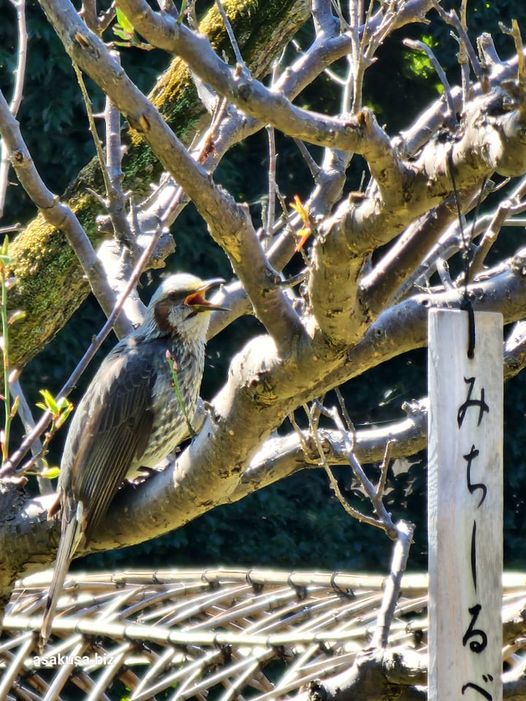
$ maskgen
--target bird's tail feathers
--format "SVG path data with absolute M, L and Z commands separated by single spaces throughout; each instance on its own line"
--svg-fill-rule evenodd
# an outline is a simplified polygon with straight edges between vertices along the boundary
M 45 607 L 39 642 L 39 648 L 43 650 L 49 637 L 52 623 L 58 600 L 66 578 L 71 560 L 80 540 L 80 520 L 77 513 L 68 508 L 63 506 L 62 519 L 61 537 L 57 553 L 53 576 L 49 589 Z

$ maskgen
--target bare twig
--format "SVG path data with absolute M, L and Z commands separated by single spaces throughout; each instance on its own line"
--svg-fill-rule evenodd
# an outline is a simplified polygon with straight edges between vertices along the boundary
M 391 459 L 391 455 L 395 444 L 395 441 L 391 439 L 387 442 L 384 455 L 382 462 L 380 466 L 380 477 L 376 489 L 376 498 L 382 499 L 383 497 L 387 480 L 388 471 Z
M 13 286 L 14 280 L 9 278 L 9 239 L 6 237 L 2 243 L 0 251 L 0 311 L 2 336 L 1 341 L 2 366 L 3 384 L 3 395 L 2 400 L 4 412 L 4 422 L 0 440 L 2 459 L 2 465 L 4 465 L 9 455 L 10 429 L 13 416 L 13 411 L 12 396 L 10 386 L 10 378 L 11 370 L 9 353 L 10 349 L 9 341 L 10 339 L 10 322 L 8 308 L 8 292 Z
M 106 200 L 98 196 L 99 200 L 107 209 L 112 222 L 115 238 L 124 246 L 130 249 L 134 241 L 126 215 L 125 208 L 126 199 L 122 189 L 122 173 L 121 166 L 122 154 L 120 134 L 120 116 L 118 111 L 107 97 L 104 114 L 106 126 L 106 157 L 97 131 L 90 98 L 81 71 L 75 63 L 73 65 L 86 109 L 90 131 L 94 142 L 106 192 Z M 112 52 L 113 57 L 117 58 L 116 52 Z
M 330 0 L 332 6 L 340 22 L 340 28 L 346 31 L 350 29 L 350 26 L 347 20 L 343 14 L 339 0 Z
M 98 25 L 99 33 L 103 33 L 109 26 L 115 17 L 116 13 L 115 6 L 115 2 L 112 2 L 109 8 L 100 14 L 98 20 Z
M 446 75 L 443 69 L 430 46 L 421 41 L 417 40 L 404 39 L 402 44 L 413 50 L 425 52 L 428 57 L 444 88 L 444 92 L 448 106 L 448 122 L 452 127 L 456 122 L 456 115 L 455 106 L 450 85 Z
M 350 54 L 347 58 L 348 68 L 346 77 L 343 81 L 341 79 L 334 81 L 342 87 L 341 108 L 341 114 L 349 114 L 352 110 L 354 90 L 355 76 L 355 72 L 353 69 L 353 62 Z M 332 77 L 333 79 L 338 77 L 331 71 L 327 70 L 326 73 Z
M 28 39 L 26 23 L 25 6 L 25 0 L 10 0 L 16 9 L 17 17 L 18 39 L 18 60 L 15 72 L 15 84 L 10 104 L 11 113 L 16 116 L 22 101 L 27 59 L 27 45 Z
M 11 383 L 11 391 L 14 398 L 18 398 L 18 414 L 27 434 L 34 430 L 35 424 L 31 409 L 18 379 Z M 37 474 L 37 481 L 39 488 L 40 494 L 50 494 L 54 491 L 50 480 L 38 475 L 45 468 L 43 460 L 39 458 L 42 452 L 42 444 L 39 438 L 36 438 L 31 447 L 31 451 L 35 462 L 35 466 Z
M 83 0 L 81 13 L 79 13 L 83 18 L 89 28 L 94 32 L 98 34 L 99 33 L 99 29 L 97 11 L 97 4 L 96 0 Z
M 16 11 L 17 21 L 18 44 L 17 57 L 17 66 L 15 70 L 15 84 L 13 89 L 13 93 L 9 107 L 12 115 L 16 117 L 19 108 L 22 101 L 27 59 L 27 49 L 28 37 L 26 23 L 25 0 L 10 0 Z M 6 193 L 8 188 L 9 158 L 9 152 L 5 140 L 2 140 L 0 155 L 0 219 L 2 218 L 4 210 Z
M 328 416 L 328 413 L 323 404 L 324 396 L 319 399 L 314 400 L 310 406 L 310 408 L 307 404 L 303 404 L 303 408 L 308 418 L 310 431 L 318 431 L 320 419 L 322 415 Z
M 466 47 L 464 43 L 460 40 L 460 45 L 458 57 L 461 71 L 462 86 L 463 104 L 467 105 L 470 98 L 471 87 L 470 82 L 470 77 L 469 62 Z M 461 0 L 460 17 L 460 22 L 463 29 L 467 35 L 467 0 Z
M 112 200 L 112 195 L 114 202 L 118 197 L 118 187 L 116 181 L 118 177 L 116 170 L 116 165 L 113 161 L 118 159 L 118 169 L 120 172 L 120 162 L 121 154 L 116 155 L 115 150 L 108 149 L 108 163 L 104 155 L 104 150 L 98 134 L 90 98 L 86 86 L 82 72 L 75 62 L 73 65 L 88 118 L 89 129 L 91 133 L 97 154 L 97 158 L 102 174 L 107 200 L 92 191 L 99 201 L 109 210 Z M 111 110 L 108 114 L 108 107 L 109 99 L 106 97 L 106 109 L 104 114 L 106 121 L 106 130 L 114 132 L 115 128 L 110 119 L 114 116 Z M 115 237 L 124 236 L 124 232 L 120 228 L 115 230 Z M 113 177 L 113 183 L 108 169 L 111 162 Z M 115 207 L 113 213 L 110 210 L 110 215 L 114 224 Z M 120 149 L 120 141 L 118 146 Z M 126 223 L 126 216 L 124 220 Z M 115 52 L 113 54 L 115 58 Z
M 368 496 L 378 517 L 381 524 L 381 528 L 394 540 L 397 536 L 396 528 L 389 513 L 386 509 L 380 496 L 355 456 L 351 439 L 338 410 L 334 408 L 329 412 L 336 426 L 342 433 L 344 437 L 344 445 L 348 460 L 355 474 Z
M 223 7 L 222 0 L 216 0 L 216 5 L 221 16 L 230 41 L 236 59 L 236 63 L 240 66 L 245 66 L 244 60 L 243 60 L 240 49 L 231 24 L 229 19 Z
M 482 33 L 477 39 L 477 47 L 482 60 L 488 69 L 498 65 L 502 65 L 502 62 L 496 50 L 492 36 L 488 33 Z
M 360 0 L 355 0 L 350 3 L 350 24 L 351 52 L 347 57 L 347 77 L 342 97 L 342 112 L 345 113 L 351 112 L 357 114 L 362 106 L 362 93 L 363 77 L 365 70 L 365 65 L 364 46 L 360 38 L 360 28 L 363 15 L 363 2 Z
M 339 485 L 329 465 L 324 453 L 316 423 L 312 419 L 310 412 L 308 412 L 310 429 L 311 436 L 317 448 L 319 456 L 319 463 L 324 469 L 328 477 L 331 489 L 342 506 L 348 515 L 360 522 L 366 523 L 379 528 L 383 528 L 383 524 L 378 520 L 372 517 L 366 515 L 356 509 L 349 504 L 341 492 Z
M 291 413 L 288 418 L 297 436 L 302 450 L 307 458 L 312 452 L 309 447 L 307 440 L 303 432 L 297 422 L 295 418 L 294 413 Z
M 387 648 L 389 633 L 400 591 L 402 577 L 406 567 L 415 526 L 408 521 L 400 520 L 396 525 L 396 541 L 394 546 L 390 573 L 386 580 L 381 608 L 378 614 L 376 626 L 371 643 L 373 647 Z
M 271 235 L 273 230 L 275 215 L 276 180 L 276 165 L 277 159 L 274 128 L 268 125 L 267 129 L 269 157 L 268 178 L 268 195 L 267 214 L 265 226 L 265 232 L 267 236 Z
M 510 213 L 513 204 L 508 200 L 504 200 L 499 205 L 491 220 L 489 225 L 473 255 L 470 266 L 470 278 L 474 279 L 477 274 L 481 271 L 485 260 L 490 250 L 497 238 Z
M 436 262 L 436 269 L 441 281 L 441 282 L 446 290 L 451 290 L 455 289 L 455 286 L 451 276 L 448 261 L 440 257 Z
M 320 167 L 312 156 L 303 142 L 299 139 L 293 138 L 294 142 L 298 148 L 306 163 L 312 176 L 314 181 L 316 182 L 320 173 L 321 169 Z
M 123 248 L 131 250 L 135 242 L 135 238 L 132 232 L 130 224 L 126 215 L 126 205 L 127 197 L 122 188 L 123 173 L 121 168 L 123 151 L 122 146 L 120 113 L 110 100 L 106 97 L 104 116 L 106 127 L 106 167 L 108 179 L 108 187 L 107 192 L 108 202 L 107 207 L 113 226 L 114 236 Z
M 353 451 L 356 443 L 356 429 L 354 424 L 348 412 L 343 395 L 339 387 L 336 387 L 334 391 L 336 395 L 345 424 L 347 430 L 351 435 Z
M 524 58 L 524 46 L 519 25 L 516 19 L 513 19 L 511 23 L 511 30 L 513 34 L 513 39 L 515 43 L 515 49 L 517 53 L 517 74 L 520 88 L 523 96 L 526 90 L 526 66 Z
M 160 227 L 139 259 L 130 278 L 126 287 L 119 297 L 105 324 L 93 340 L 79 363 L 58 394 L 58 400 L 66 396 L 71 392 L 99 348 L 113 327 L 129 294 L 136 285 L 162 232 Z M 51 414 L 48 410 L 40 418 L 33 431 L 25 438 L 20 446 L 12 455 L 0 471 L 0 478 L 7 475 L 11 474 L 30 448 L 36 438 L 40 436 L 51 420 Z
M 507 29 L 500 22 L 501 30 L 510 35 L 513 39 L 517 56 L 518 63 L 517 66 L 517 77 L 521 94 L 524 95 L 526 88 L 526 66 L 524 54 L 524 47 L 519 25 L 516 19 L 513 19 L 511 29 Z
M 433 6 L 443 20 L 448 24 L 454 27 L 458 35 L 459 44 L 465 48 L 474 73 L 477 79 L 480 83 L 483 90 L 487 92 L 488 86 L 488 80 L 482 68 L 472 44 L 462 23 L 457 14 L 454 10 L 447 12 L 442 8 L 438 0 L 433 0 Z
M 346 427 L 337 408 L 327 409 L 320 400 L 315 400 L 309 408 L 304 406 L 309 421 L 310 435 L 316 446 L 319 456 L 319 464 L 326 470 L 332 490 L 347 513 L 352 517 L 381 529 L 393 540 L 397 538 L 397 532 L 396 527 L 382 502 L 383 492 L 379 485 L 375 488 L 365 473 L 354 452 L 355 433 L 352 421 L 348 419 L 351 430 Z M 319 419 L 320 415 L 328 416 L 334 422 L 343 439 L 345 455 L 355 474 L 370 500 L 376 514 L 378 518 L 366 516 L 348 504 L 341 491 L 328 462 L 321 440 L 319 430 Z M 388 462 L 388 455 L 383 457 Z

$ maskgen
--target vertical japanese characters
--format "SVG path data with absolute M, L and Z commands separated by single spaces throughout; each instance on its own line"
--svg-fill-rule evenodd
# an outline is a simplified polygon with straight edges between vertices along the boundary
M 468 312 L 457 310 L 431 310 L 429 317 L 429 444 L 428 459 L 429 625 L 429 701 L 478 701 L 502 701 L 501 659 L 502 651 L 502 437 L 503 433 L 502 316 L 491 313 L 475 313 L 470 323 Z
M 468 453 L 462 456 L 466 462 L 465 471 L 465 485 L 470 495 L 481 493 L 474 512 L 470 543 L 470 566 L 474 597 L 477 600 L 477 581 L 478 577 L 477 548 L 477 511 L 483 506 L 488 494 L 488 486 L 483 482 L 474 482 L 473 474 L 476 473 L 477 460 L 480 456 L 480 450 L 473 443 Z M 459 431 L 461 430 L 468 411 L 477 411 L 477 426 L 481 426 L 486 414 L 490 414 L 490 408 L 485 399 L 485 388 L 481 387 L 479 399 L 473 398 L 477 383 L 477 376 L 463 377 L 467 387 L 467 395 L 465 400 L 458 409 L 457 420 Z M 481 627 L 477 628 L 477 621 L 484 605 L 478 601 L 467 609 L 469 623 L 462 639 L 463 646 L 468 648 L 473 654 L 479 655 L 487 649 L 488 638 L 486 633 Z M 466 681 L 461 688 L 462 696 L 470 689 L 489 701 L 493 701 L 494 697 L 490 691 L 474 681 Z M 481 675 L 482 682 L 490 688 L 494 678 L 489 672 Z

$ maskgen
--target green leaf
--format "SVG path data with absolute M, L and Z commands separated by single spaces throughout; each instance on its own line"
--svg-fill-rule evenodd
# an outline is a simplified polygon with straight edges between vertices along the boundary
M 118 27 L 114 27 L 113 30 L 114 34 L 127 42 L 125 45 L 128 46 L 131 39 L 133 35 L 131 35 L 127 32 L 119 29 Z M 118 44 L 122 44 L 119 41 Z
M 62 411 L 71 411 L 73 407 L 73 405 L 66 397 L 62 397 L 58 400 L 57 401 L 57 405 L 61 412 Z
M 25 318 L 26 316 L 26 312 L 22 310 L 16 310 L 9 316 L 8 320 L 8 324 L 11 325 Z
M 66 399 L 62 399 L 60 403 L 60 415 L 57 417 L 55 417 L 55 427 L 58 429 L 66 422 L 73 409 L 73 404 Z
M 38 407 L 50 411 L 54 416 L 59 414 L 60 410 L 58 405 L 55 399 L 49 390 L 44 389 L 39 391 L 45 402 L 37 404 Z
M 20 402 L 20 396 L 17 396 L 14 401 L 10 411 L 10 417 L 11 419 L 15 417 L 18 411 L 19 406 Z
M 48 467 L 38 473 L 39 476 L 45 479 L 56 479 L 60 474 L 60 469 L 57 465 L 53 467 Z
M 412 52 L 404 55 L 405 62 L 412 74 L 420 78 L 426 79 L 434 74 L 434 70 L 430 61 L 430 60 L 426 54 L 417 52 Z
M 439 42 L 431 35 L 423 35 L 421 38 L 423 43 L 430 47 L 430 48 L 434 48 L 438 46 Z
M 135 30 L 133 25 L 124 13 L 118 8 L 116 8 L 116 14 L 117 22 L 121 29 L 129 34 L 133 34 Z

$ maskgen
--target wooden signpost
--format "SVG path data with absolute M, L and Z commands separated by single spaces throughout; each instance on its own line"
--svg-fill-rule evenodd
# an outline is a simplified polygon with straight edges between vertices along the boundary
M 502 649 L 502 451 L 503 425 L 503 374 L 502 315 L 494 313 L 475 313 L 470 324 L 468 312 L 458 310 L 431 310 L 429 316 L 429 485 L 428 489 L 429 563 L 429 664 L 428 701 L 502 701 L 501 661 Z

